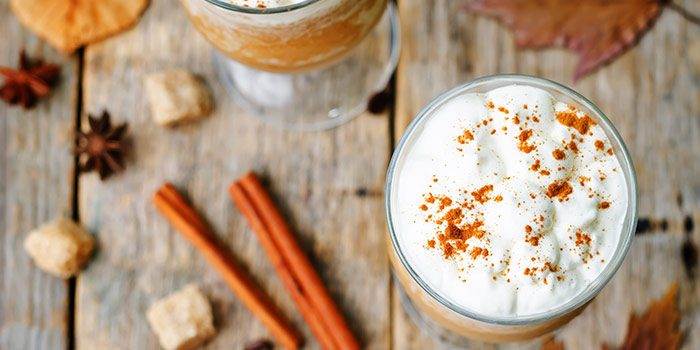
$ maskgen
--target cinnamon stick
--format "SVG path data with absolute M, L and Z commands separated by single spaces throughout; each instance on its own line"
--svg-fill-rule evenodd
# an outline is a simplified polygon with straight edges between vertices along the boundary
M 237 196 L 240 202 L 241 198 L 239 194 L 233 195 L 240 190 L 246 195 L 242 198 L 247 199 L 262 223 L 255 223 L 254 231 L 261 237 L 260 232 L 267 232 L 274 243 L 273 247 L 277 248 L 282 259 L 282 264 L 288 268 L 296 282 L 300 287 L 310 305 L 318 314 L 334 345 L 331 349 L 354 350 L 361 348 L 359 343 L 351 331 L 323 284 L 319 276 L 299 245 L 282 216 L 254 173 L 249 173 L 238 180 L 230 189 L 235 201 Z M 246 209 L 243 214 L 251 221 L 250 209 Z
M 301 345 L 302 338 L 289 322 L 275 306 L 273 302 L 240 266 L 233 257 L 218 241 L 213 233 L 179 194 L 172 185 L 166 183 L 155 195 L 151 201 L 156 207 L 181 234 L 201 252 L 210 263 L 222 276 L 230 287 L 248 309 L 255 314 L 285 348 L 296 349 Z
M 320 316 L 310 303 L 307 296 L 294 278 L 271 235 L 242 188 L 239 184 L 233 184 L 229 189 L 234 202 L 247 219 L 249 224 L 253 229 L 257 236 L 263 248 L 281 280 L 323 349 L 337 349 L 337 345 L 334 344 L 329 331 L 324 324 Z

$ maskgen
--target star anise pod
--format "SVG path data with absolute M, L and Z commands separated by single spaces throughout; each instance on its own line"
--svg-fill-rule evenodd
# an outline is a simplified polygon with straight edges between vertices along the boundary
M 78 133 L 77 142 L 77 146 L 75 152 L 78 157 L 79 172 L 88 172 L 96 170 L 102 180 L 114 173 L 123 170 L 124 166 L 123 164 L 124 148 L 122 141 L 124 135 L 127 128 L 127 123 L 112 127 L 109 112 L 103 111 L 102 115 L 99 119 L 91 115 L 88 116 L 90 131 L 86 133 L 82 131 Z
M 0 66 L 0 74 L 5 77 L 5 81 L 0 88 L 0 97 L 10 104 L 21 104 L 25 109 L 29 109 L 35 105 L 39 98 L 46 96 L 51 92 L 51 87 L 58 79 L 60 72 L 60 66 L 56 64 L 45 63 L 41 60 L 30 61 L 23 49 L 19 57 L 19 69 L 16 70 L 8 67 Z

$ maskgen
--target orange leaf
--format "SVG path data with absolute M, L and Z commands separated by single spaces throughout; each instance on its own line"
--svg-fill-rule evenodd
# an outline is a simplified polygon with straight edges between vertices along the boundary
M 613 59 L 634 43 L 638 37 L 658 14 L 661 8 L 660 0 L 589 0 L 583 1 L 561 0 L 480 0 L 466 4 L 467 11 L 494 17 L 512 30 L 518 47 L 525 48 L 556 46 L 567 48 L 577 53 L 579 60 L 575 75 L 577 79 Z
M 631 316 L 626 337 L 619 350 L 671 350 L 678 349 L 682 334 L 676 330 L 676 326 L 679 319 L 679 315 L 676 306 L 677 283 L 674 282 L 669 288 L 664 297 L 660 300 L 655 300 L 650 303 L 646 312 L 641 317 Z M 615 349 L 604 344 L 603 349 Z
M 547 341 L 544 342 L 541 349 L 544 350 L 564 350 L 564 344 L 560 342 L 556 342 L 554 338 L 550 337 Z

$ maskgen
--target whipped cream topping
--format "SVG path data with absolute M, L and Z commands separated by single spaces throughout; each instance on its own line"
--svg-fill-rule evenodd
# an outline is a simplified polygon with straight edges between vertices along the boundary
M 409 141 L 396 170 L 391 207 L 397 241 L 409 264 L 433 290 L 456 305 L 484 316 L 523 316 L 544 312 L 567 302 L 584 290 L 596 278 L 611 259 L 619 240 L 628 203 L 625 177 L 604 130 L 592 119 L 574 107 L 556 100 L 545 90 L 528 86 L 512 85 L 485 92 L 459 95 L 438 108 Z
M 295 4 L 300 3 L 307 0 L 227 0 L 231 4 L 245 7 L 258 8 L 268 8 L 281 7 Z

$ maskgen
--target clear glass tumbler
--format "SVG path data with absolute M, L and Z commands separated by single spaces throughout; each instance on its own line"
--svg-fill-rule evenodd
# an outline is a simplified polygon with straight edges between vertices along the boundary
M 223 81 L 239 104 L 249 112 L 263 120 L 288 129 L 312 130 L 337 126 L 364 111 L 371 96 L 384 89 L 397 64 L 400 44 L 398 18 L 394 5 L 387 0 L 307 0 L 293 5 L 271 8 L 256 8 L 236 6 L 224 0 L 180 0 L 194 25 L 216 49 L 215 63 Z
M 578 93 L 562 85 L 545 79 L 520 75 L 498 75 L 477 79 L 448 91 L 430 103 L 412 122 L 398 144 L 390 163 L 386 181 L 385 204 L 388 229 L 388 251 L 395 275 L 410 303 L 407 307 L 415 310 L 414 314 L 439 328 L 432 327 L 429 331 L 443 338 L 451 338 L 448 333 L 452 332 L 467 338 L 460 344 L 477 349 L 480 342 L 503 342 L 522 341 L 536 338 L 558 329 L 583 311 L 586 306 L 603 288 L 611 279 L 621 265 L 631 245 L 637 223 L 638 209 L 638 191 L 635 170 L 629 153 L 621 137 L 609 119 L 594 104 Z M 396 232 L 392 218 L 395 211 L 396 197 L 397 176 L 411 146 L 421 133 L 426 122 L 448 101 L 463 94 L 472 93 L 484 93 L 496 88 L 513 84 L 537 87 L 549 92 L 557 100 L 575 106 L 595 120 L 603 129 L 607 135 L 626 179 L 628 202 L 618 244 L 613 257 L 598 277 L 584 290 L 570 299 L 566 304 L 531 315 L 507 317 L 495 317 L 487 316 L 459 307 L 430 287 L 413 268 L 402 252 L 400 233 Z

